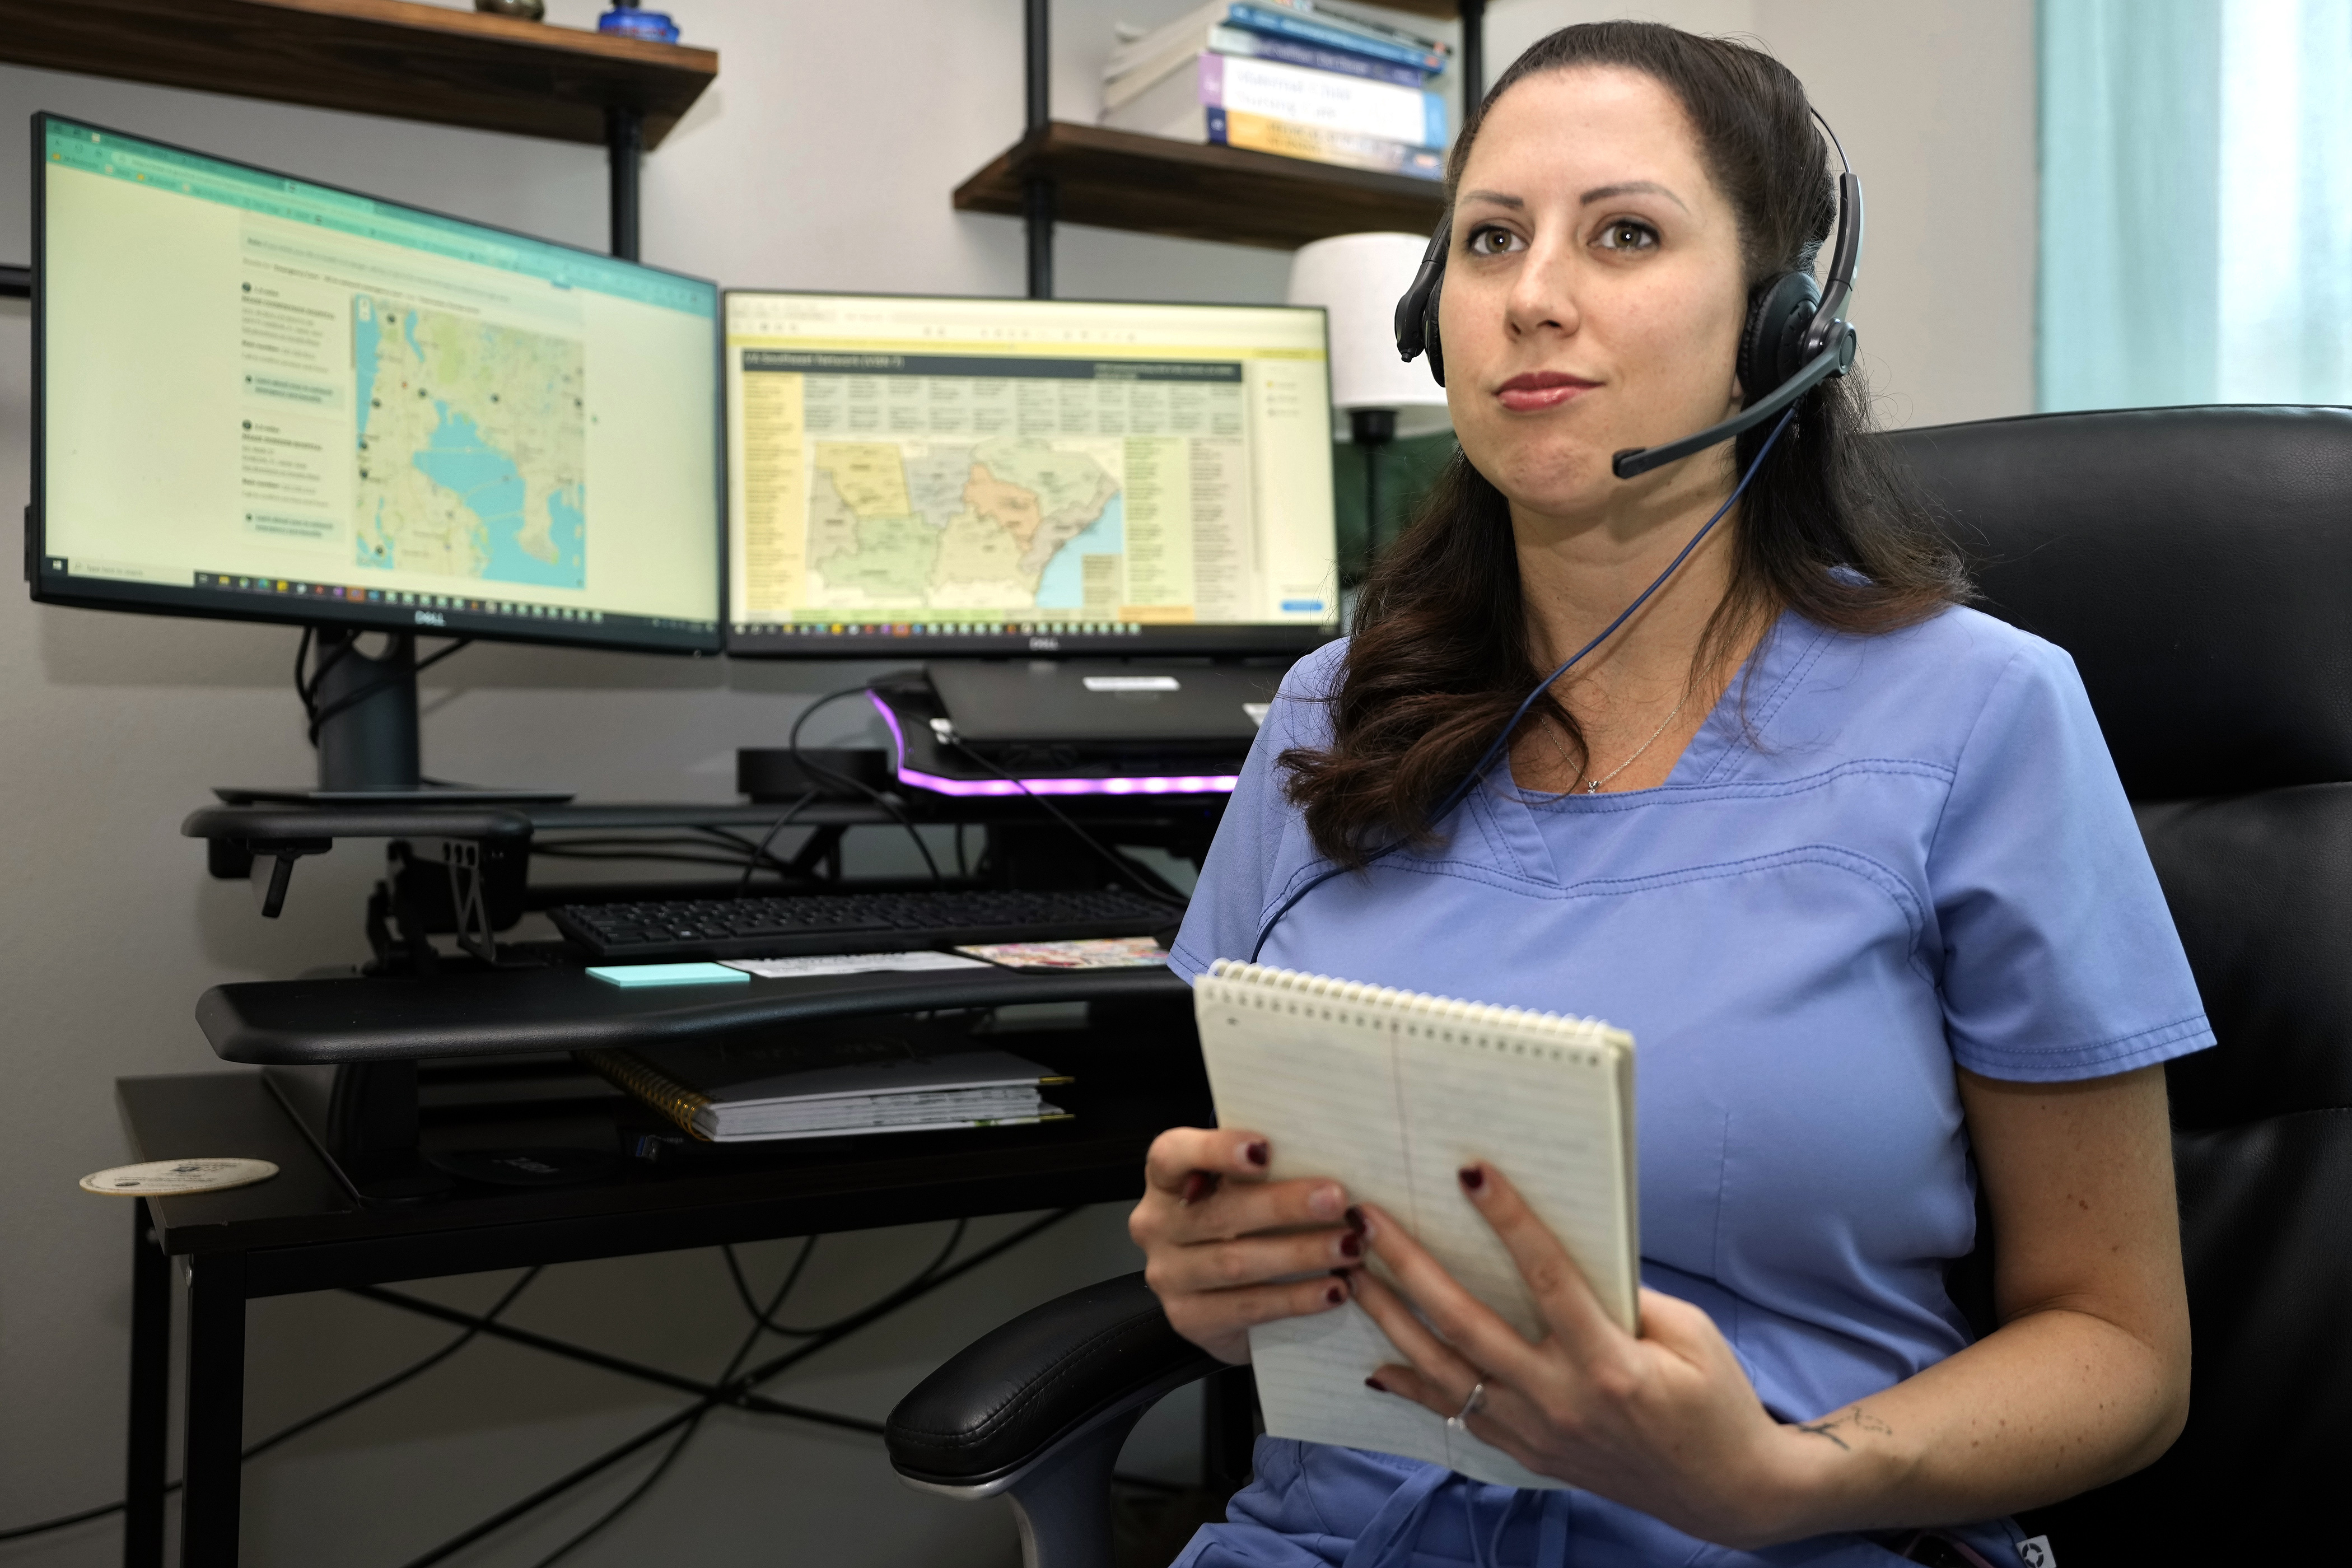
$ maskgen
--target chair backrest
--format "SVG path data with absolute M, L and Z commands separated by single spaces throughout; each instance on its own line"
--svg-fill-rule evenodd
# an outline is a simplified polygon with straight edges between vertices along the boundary
M 1906 431 L 1890 437 L 1977 565 L 1988 611 L 2057 643 L 2075 658 L 2130 796 L 2220 1043 L 2168 1068 L 2194 1343 L 2191 1412 L 2182 1440 L 2148 1470 L 2033 1516 L 2065 1567 L 2252 1560 L 2281 1543 L 2331 1540 L 2352 1432 L 2352 408 L 2229 406 L 2053 415 Z

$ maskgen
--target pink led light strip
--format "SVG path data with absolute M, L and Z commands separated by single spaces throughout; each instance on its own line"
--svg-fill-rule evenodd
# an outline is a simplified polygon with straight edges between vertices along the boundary
M 1182 775 L 1110 777 L 1053 776 L 1016 780 L 1007 778 L 954 779 L 907 767 L 904 734 L 895 711 L 877 694 L 868 690 L 869 699 L 883 717 L 893 737 L 897 776 L 904 782 L 943 795 L 961 797 L 1016 795 L 1021 794 L 1080 795 L 1230 794 L 1239 783 L 1237 775 Z

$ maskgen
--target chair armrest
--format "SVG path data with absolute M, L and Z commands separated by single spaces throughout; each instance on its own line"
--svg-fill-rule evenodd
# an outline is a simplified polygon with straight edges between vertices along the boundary
M 955 1355 L 904 1397 L 887 1419 L 886 1443 L 893 1466 L 906 1479 L 930 1486 L 992 1490 L 1077 1434 L 1218 1369 L 1223 1363 L 1171 1330 L 1157 1300 L 1139 1272 L 1091 1286 L 1045 1303 L 1003 1324 Z

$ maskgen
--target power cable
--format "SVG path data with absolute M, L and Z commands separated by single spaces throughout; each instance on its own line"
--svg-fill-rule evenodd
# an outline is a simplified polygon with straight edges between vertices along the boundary
M 767 857 L 769 847 L 778 833 L 797 816 L 799 812 L 816 799 L 819 791 L 811 789 L 795 801 L 768 829 L 747 860 L 735 890 L 735 897 L 740 899 L 749 889 L 751 879 L 761 859 Z M 778 865 L 780 872 L 791 872 L 790 866 Z
M 801 1419 L 871 1435 L 883 1433 L 879 1424 L 756 1396 L 756 1387 L 890 1311 L 946 1284 L 1080 1211 L 1073 1206 L 1054 1212 L 941 1271 L 969 1223 L 958 1220 L 946 1247 L 917 1278 L 866 1308 L 814 1330 L 793 1330 L 772 1325 L 773 1316 L 807 1262 L 815 1237 L 810 1237 L 766 1312 L 747 1300 L 757 1321 L 751 1343 L 765 1332 L 814 1339 L 739 1378 L 736 1374 L 747 1348 L 683 1415 L 672 1418 L 408 1565 L 425 1568 L 600 1472 L 682 1424 L 724 1404 L 757 1414 Z M 373 1287 L 352 1288 L 349 1293 L 463 1324 L 458 1336 L 415 1363 L 244 1448 L 239 1459 L 250 1460 L 425 1373 L 485 1333 L 587 1362 L 606 1362 L 616 1372 L 669 1381 L 664 1374 L 502 1325 L 497 1321 L 540 1275 L 543 1266 L 534 1266 L 479 1318 Z M 116 1501 L 0 1531 L 0 1543 L 50 1533 L 124 1511 L 126 1504 Z M 666 1468 L 675 1450 L 621 1507 L 633 1503 Z M 730 1268 L 742 1288 L 739 1266 L 730 1247 L 725 1249 Z M 166 1496 L 182 1489 L 184 1482 L 173 1479 L 165 1488 Z M 590 1532 L 618 1516 L 618 1508 Z M 585 1534 L 560 1550 L 568 1552 Z
M 304 668 L 313 643 L 314 628 L 304 626 L 298 647 L 294 687 L 305 711 L 310 742 L 316 746 L 320 728 L 331 720 L 471 646 L 473 638 L 458 638 L 424 658 L 416 660 L 408 671 L 382 675 L 321 707 L 317 702 L 319 689 L 326 675 L 354 649 L 354 641 L 348 639 L 337 644 L 320 661 L 319 669 L 306 679 Z
M 1088 847 L 1133 888 L 1149 898 L 1181 910 L 1187 902 L 1157 877 L 1150 877 L 1126 857 L 1101 843 L 1029 784 L 986 758 L 959 737 L 950 735 L 950 743 L 976 763 L 1013 784 Z
M 817 698 L 796 716 L 788 734 L 788 749 L 794 763 L 811 776 L 859 790 L 894 819 L 913 840 L 935 884 L 945 882 L 927 844 L 897 803 L 864 782 L 810 761 L 802 753 L 800 732 L 809 718 L 823 708 L 839 700 L 869 694 L 870 687 L 860 686 L 840 689 Z
M 691 1419 L 649 1473 L 610 1510 L 538 1562 L 532 1568 L 550 1568 L 622 1517 L 658 1485 L 691 1443 L 710 1411 L 705 1407 Z M 761 1337 L 764 1324 L 778 1311 L 798 1280 L 811 1248 L 804 1246 L 800 1258 L 770 1300 L 766 1312 L 753 1312 L 755 1321 L 716 1383 L 723 1387 L 735 1376 Z
M 531 1267 L 488 1310 L 451 1341 L 420 1361 L 324 1409 L 309 1415 L 241 1450 L 240 1462 L 252 1459 L 344 1413 L 396 1388 L 447 1360 L 493 1324 L 498 1317 L 539 1277 L 542 1267 Z M 0 1543 L 43 1534 L 123 1511 L 127 1503 L 120 1500 L 62 1517 L 0 1531 Z M 184 1482 L 176 1480 L 166 1483 L 165 1495 L 181 1490 Z
M 775 1323 L 772 1309 L 768 1315 L 760 1313 L 732 1244 L 722 1244 L 721 1249 L 742 1306 L 766 1331 L 781 1337 L 804 1338 L 831 1333 L 850 1321 L 846 1318 L 809 1328 L 795 1328 Z M 968 1220 L 960 1218 L 952 1226 L 949 1237 L 938 1254 L 901 1290 L 927 1280 L 950 1258 L 968 1229 Z M 801 1252 L 793 1266 L 793 1277 L 805 1266 L 818 1238 L 813 1236 L 805 1239 Z
M 1043 1216 L 919 1283 L 905 1287 L 843 1321 L 838 1329 L 761 1363 L 688 1405 L 403 1565 L 406 1568 L 432 1568 L 660 1439 L 716 1405 L 730 1403 L 901 1306 L 939 1289 L 1035 1236 L 1081 1212 L 1076 1205 Z
M 713 1393 L 715 1384 L 503 1323 L 483 1324 L 483 1332 L 507 1342 L 680 1393 L 701 1396 Z M 879 1433 L 880 1425 L 748 1392 L 732 1397 L 731 1407 L 751 1415 L 784 1417 L 864 1432 Z M 481 1320 L 430 1301 L 379 1287 L 357 1286 L 343 1288 L 349 1294 L 460 1326 L 481 1323 Z
M 714 1393 L 714 1384 L 502 1323 L 494 1324 L 434 1302 L 380 1287 L 344 1287 L 346 1293 L 460 1326 L 480 1326 L 484 1332 L 513 1343 L 698 1396 Z M 873 1436 L 887 1436 L 886 1424 L 744 1392 L 730 1401 L 730 1407 L 749 1415 L 797 1420 Z M 1119 1472 L 1112 1478 L 1118 1483 L 1166 1493 L 1181 1493 L 1192 1489 L 1181 1483 Z

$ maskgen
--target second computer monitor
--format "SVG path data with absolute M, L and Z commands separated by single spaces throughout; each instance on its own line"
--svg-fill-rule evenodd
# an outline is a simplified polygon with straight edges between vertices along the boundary
M 1338 626 L 1338 592 L 1325 317 L 1320 310 L 730 291 L 725 307 L 729 437 L 730 652 L 813 655 L 1297 653 L 1330 637 Z

